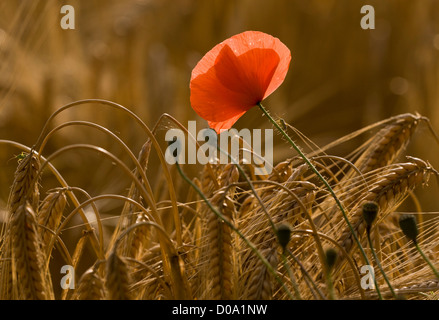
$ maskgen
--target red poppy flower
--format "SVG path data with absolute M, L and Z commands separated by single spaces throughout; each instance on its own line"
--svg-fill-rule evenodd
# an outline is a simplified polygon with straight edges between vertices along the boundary
M 290 50 L 278 39 L 265 33 L 254 31 L 247 31 L 232 37 L 215 46 L 201 59 L 193 70 L 190 83 L 191 96 L 190 94 L 191 105 L 198 115 L 208 121 L 210 127 L 218 133 L 231 127 L 244 113 L 267 97 L 279 87 L 283 81 L 288 70 L 291 58 Z

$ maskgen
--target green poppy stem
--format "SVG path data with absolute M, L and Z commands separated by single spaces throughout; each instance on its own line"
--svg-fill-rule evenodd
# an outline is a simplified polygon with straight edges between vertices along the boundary
M 329 296 L 330 300 L 334 300 L 336 299 L 335 294 L 334 288 L 333 281 L 330 270 L 327 270 L 327 276 L 326 274 L 328 288 L 329 294 Z
M 250 248 L 258 257 L 264 264 L 268 270 L 275 278 L 285 291 L 292 300 L 294 300 L 294 296 L 286 286 L 285 284 L 280 278 L 277 272 L 267 260 L 260 252 L 255 246 L 255 245 L 248 240 L 233 224 L 218 211 L 206 197 L 202 191 L 190 180 L 182 170 L 177 160 L 175 164 L 178 172 L 180 175 L 200 196 L 213 213 L 222 221 L 228 225 Z
M 323 293 L 319 288 L 316 283 L 311 276 L 306 270 L 305 268 L 298 258 L 293 254 L 289 248 L 284 249 L 288 255 L 292 257 L 296 264 L 298 264 L 304 276 L 305 281 L 307 278 L 308 280 L 307 284 L 312 292 L 314 288 L 315 293 L 314 296 L 319 295 L 321 299 L 326 300 L 326 298 Z
M 437 278 L 438 280 L 439 278 L 439 273 L 432 263 L 428 258 L 423 252 L 420 247 L 417 241 L 415 242 L 414 243 L 417 250 L 420 254 L 424 260 L 425 260 L 432 270 Z
M 301 296 L 299 288 L 297 282 L 293 273 L 291 270 L 290 266 L 288 264 L 286 256 L 286 252 L 285 248 L 282 252 L 282 258 L 284 266 L 288 273 L 296 296 L 298 300 L 302 300 L 302 296 Z
M 391 292 L 395 299 L 397 297 L 383 269 L 377 256 L 373 246 L 372 243 L 370 235 L 370 230 L 367 230 L 367 237 L 369 245 L 370 248 L 373 256 L 385 280 L 386 281 Z M 379 296 L 380 300 L 382 300 L 382 296 L 379 290 L 379 287 L 376 278 L 376 276 L 374 276 L 374 280 L 378 296 Z
M 271 116 L 261 103 L 261 101 L 257 104 L 262 111 L 268 118 L 277 129 L 298 153 L 302 158 L 308 166 L 317 176 L 323 183 L 330 193 L 334 199 L 337 205 L 340 209 L 347 224 L 358 246 L 366 263 L 370 265 L 369 261 L 365 252 L 354 230 L 340 201 L 331 187 L 324 177 L 320 173 L 306 156 L 294 142 L 289 136 L 278 124 Z

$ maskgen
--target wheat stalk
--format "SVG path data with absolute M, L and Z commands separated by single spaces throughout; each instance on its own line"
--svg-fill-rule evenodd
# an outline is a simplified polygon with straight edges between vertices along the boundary
M 131 233 L 131 237 L 127 236 L 129 239 L 124 247 L 129 248 L 129 253 L 128 253 L 130 257 L 137 258 L 141 254 L 142 250 L 147 244 L 149 233 L 149 229 L 145 226 L 140 226 Z M 137 219 L 135 223 L 141 223 L 149 220 L 148 219 L 143 212 L 138 213 L 132 213 L 137 215 Z
M 244 288 L 242 288 L 244 292 L 241 298 L 251 300 L 271 300 L 273 297 L 273 280 L 265 265 L 258 259 L 254 268 L 251 272 L 252 274 Z M 261 253 L 269 262 L 273 268 L 277 268 L 278 262 L 277 246 L 272 248 L 261 249 Z
M 368 183 L 372 183 L 375 177 L 379 177 L 378 171 L 393 163 L 401 154 L 406 148 L 422 117 L 411 114 L 402 114 L 388 119 L 380 130 L 362 146 L 356 151 L 346 157 L 347 159 L 354 158 L 356 154 L 360 154 L 353 164 L 354 168 L 350 168 L 348 172 L 344 173 L 334 189 L 343 205 L 346 209 L 351 210 L 360 194 L 364 192 L 368 187 L 367 183 L 363 183 L 365 177 L 358 174 L 367 174 L 375 170 L 372 175 L 368 175 L 369 179 Z M 331 217 L 331 223 L 338 223 L 343 220 L 343 216 L 336 214 L 339 208 L 336 208 L 334 199 L 331 197 L 327 197 L 321 206 L 321 211 L 327 217 Z M 344 172 L 342 167 L 339 172 Z
M 107 259 L 106 266 L 106 272 L 105 285 L 107 293 L 107 299 L 112 300 L 132 300 L 131 294 L 129 288 L 131 284 L 130 275 L 128 270 L 128 266 L 126 262 L 123 258 L 119 256 L 115 250 L 113 250 Z
M 104 280 L 99 276 L 97 268 L 90 268 L 82 275 L 79 281 L 77 290 L 76 288 L 72 297 L 73 300 L 101 300 L 105 299 L 105 291 Z
M 21 159 L 15 172 L 14 180 L 12 185 L 8 204 L 11 216 L 17 210 L 18 206 L 22 205 L 24 201 L 28 201 L 35 210 L 38 206 L 39 198 L 39 187 L 38 182 L 39 178 L 38 174 L 40 167 L 40 162 L 38 157 L 33 151 Z
M 8 201 L 8 209 L 9 215 L 7 219 L 6 224 L 2 226 L 2 238 L 7 240 L 3 242 L 0 256 L 1 260 L 0 264 L 1 268 L 0 297 L 3 299 L 11 299 L 13 296 L 13 286 L 12 279 L 13 275 L 11 269 L 11 261 L 12 255 L 10 239 L 12 238 L 11 231 L 10 222 L 14 217 L 19 207 L 29 201 L 34 209 L 38 206 L 39 196 L 38 173 L 40 166 L 39 160 L 36 154 L 32 151 L 23 157 L 25 158 L 19 160 L 17 168 L 15 172 L 14 179 L 11 189 Z
M 145 175 L 151 145 L 149 141 L 144 144 L 138 156 L 134 172 L 129 171 L 131 178 L 135 179 L 129 190 L 128 197 L 118 223 L 107 225 L 115 228 L 106 246 L 108 256 L 105 262 L 106 269 L 99 267 L 101 259 L 83 274 L 74 293 L 64 290 L 60 298 L 81 300 L 94 299 L 276 299 L 293 298 L 293 288 L 297 298 L 325 298 L 329 282 L 325 281 L 321 254 L 324 243 L 328 242 L 340 252 L 331 277 L 337 297 L 351 299 L 360 293 L 362 298 L 375 299 L 376 294 L 362 291 L 355 264 L 359 254 L 355 251 L 354 235 L 363 242 L 366 226 L 362 216 L 362 204 L 371 201 L 378 203 L 380 211 L 372 229 L 377 253 L 387 275 L 399 294 L 410 297 L 421 292 L 437 290 L 437 281 L 428 280 L 429 271 L 423 262 L 407 244 L 396 225 L 394 211 L 410 194 L 416 202 L 413 190 L 427 183 L 430 175 L 437 173 L 428 162 L 412 157 L 405 163 L 394 163 L 406 148 L 422 117 L 416 115 L 404 114 L 380 123 L 381 129 L 365 143 L 345 158 L 323 154 L 311 160 L 327 175 L 346 211 L 353 228 L 348 229 L 334 200 L 317 183 L 316 177 L 299 158 L 288 159 L 277 164 L 270 175 L 254 176 L 254 166 L 250 163 L 241 165 L 246 173 L 253 178 L 252 182 L 240 182 L 241 177 L 236 164 L 205 164 L 196 183 L 203 192 L 197 192 L 204 202 L 190 193 L 182 203 L 169 200 L 159 187 L 154 196 Z M 37 155 L 32 152 L 19 161 L 9 199 L 9 219 L 2 232 L 0 269 L 1 277 L 1 299 L 52 299 L 54 294 L 48 269 L 51 263 L 50 252 L 45 252 L 44 246 L 55 241 L 50 231 L 62 231 L 70 215 L 60 224 L 66 203 L 65 188 L 49 192 L 39 206 L 38 172 L 40 167 Z M 60 241 L 63 257 L 78 269 L 82 263 L 90 263 L 85 259 L 86 239 L 81 237 L 71 259 L 66 246 Z M 421 234 L 425 241 L 426 253 L 433 259 L 437 259 L 436 224 L 430 224 Z M 281 246 L 275 225 L 286 224 L 291 226 L 291 238 Z M 170 208 L 179 210 L 182 232 L 178 231 L 168 212 Z M 377 283 L 382 282 L 382 276 L 377 273 Z M 383 297 L 390 297 L 383 287 Z M 331 159 L 329 166 L 324 159 Z M 343 268 L 348 261 L 350 268 Z M 148 201 L 142 198 L 151 195 Z M 154 221 L 161 220 L 161 226 Z
M 286 223 L 290 225 L 295 226 L 302 224 L 305 220 L 306 215 L 303 211 L 304 209 L 308 210 L 312 205 L 315 199 L 316 186 L 307 181 L 301 181 L 302 174 L 307 170 L 306 166 L 302 165 L 291 171 L 290 177 L 283 184 L 286 188 L 290 188 L 292 193 L 297 196 L 297 199 L 292 197 L 284 190 L 276 186 L 275 187 L 261 188 L 260 193 L 264 204 L 270 212 L 270 222 L 264 214 L 264 213 L 257 209 L 245 215 L 241 212 L 240 216 L 241 220 L 240 225 L 244 233 L 251 241 L 257 245 L 263 255 L 270 263 L 273 267 L 277 267 L 278 261 L 278 246 L 275 230 L 272 229 L 272 224 Z M 273 296 L 273 280 L 271 275 L 266 268 L 262 261 L 248 250 L 244 250 L 241 256 L 242 263 L 243 268 L 240 283 L 240 297 L 246 299 L 271 299 Z M 277 181 L 280 175 L 272 175 Z M 248 210 L 249 204 L 243 210 Z
M 403 114 L 392 118 L 391 122 L 386 124 L 380 131 L 378 131 L 371 141 L 361 157 L 354 163 L 361 173 L 365 173 L 384 167 L 394 162 L 405 149 L 408 144 L 422 117 L 411 114 Z
M 11 220 L 11 238 L 13 274 L 16 282 L 17 296 L 20 299 L 33 300 L 44 300 L 53 298 L 53 294 L 51 285 L 48 281 L 44 266 L 45 257 L 41 245 L 41 240 L 37 228 L 37 224 L 35 214 L 30 204 L 24 204 L 19 206 Z
M 206 225 L 207 233 L 206 237 L 207 267 L 207 279 L 206 277 L 208 291 L 206 299 L 227 300 L 234 299 L 234 259 L 233 237 L 231 228 L 217 217 L 214 213 L 209 210 Z M 231 199 L 228 197 L 223 201 L 224 194 L 218 193 L 212 198 L 212 204 L 218 207 L 223 216 L 231 222 L 234 220 L 234 205 Z
M 362 204 L 366 202 L 376 202 L 380 207 L 378 221 L 382 220 L 407 197 L 409 191 L 413 190 L 418 186 L 427 183 L 431 173 L 437 173 L 427 162 L 412 157 L 413 162 L 403 163 L 389 166 L 388 170 L 385 174 L 381 175 L 379 180 L 374 183 L 363 197 L 358 201 L 359 205 L 353 211 L 351 218 L 354 230 L 358 236 L 362 236 L 365 230 L 366 224 L 362 217 Z M 339 242 L 344 249 L 348 252 L 352 249 L 354 243 L 352 233 L 346 227 L 339 237 Z M 341 256 L 339 262 L 343 259 Z
M 200 209 L 200 214 L 204 222 L 202 237 L 205 239 L 201 249 L 201 257 L 205 260 L 201 262 L 204 266 L 200 280 L 205 283 L 204 293 L 203 297 L 209 299 L 235 299 L 234 279 L 235 275 L 235 263 L 233 237 L 233 233 L 230 227 L 204 204 Z M 235 165 L 229 164 L 224 166 L 220 175 L 214 180 L 208 175 L 203 175 L 206 179 L 203 184 L 204 190 L 214 193 L 211 199 L 212 205 L 216 207 L 229 222 L 233 224 L 235 217 L 235 207 L 233 201 L 235 188 L 229 188 L 227 194 L 220 189 L 215 191 L 213 189 L 228 186 L 238 181 L 239 173 Z M 219 166 L 213 165 L 213 169 L 217 172 Z
M 422 282 L 400 287 L 401 288 L 395 288 L 395 292 L 402 298 L 404 298 L 409 295 L 417 294 L 425 292 L 433 292 L 439 290 L 439 282 L 436 280 L 428 280 Z M 366 299 L 377 299 L 377 293 L 371 292 L 366 294 Z M 391 298 L 392 296 L 391 291 L 385 291 L 382 295 L 386 298 Z M 359 296 L 354 295 L 352 296 L 348 296 L 347 299 L 352 300 L 358 300 Z
M 134 205 L 130 203 L 126 203 L 123 208 L 115 232 L 113 232 L 112 241 L 109 247 L 111 247 L 121 233 L 132 225 L 138 221 L 144 221 L 143 214 L 138 214 Z M 127 256 L 136 257 L 139 248 L 137 246 L 144 240 L 138 241 L 142 235 L 137 235 L 138 233 L 142 233 L 142 228 L 137 228 L 123 240 L 125 244 L 122 248 L 122 253 Z M 143 145 L 140 151 L 137 159 L 143 171 L 145 175 L 148 165 L 152 142 L 149 138 Z M 128 195 L 128 197 L 142 204 L 142 197 L 135 183 L 132 181 Z M 141 172 L 139 172 L 139 168 L 135 167 L 134 174 L 136 179 L 146 184 L 149 182 L 143 181 Z M 131 244 L 132 241 L 136 241 L 134 248 Z M 137 240 L 133 239 L 137 236 Z
M 49 251 L 50 246 L 49 245 L 51 241 L 52 235 L 47 229 L 51 230 L 55 232 L 60 224 L 67 201 L 66 194 L 65 196 L 66 189 L 59 189 L 53 192 L 50 192 L 42 202 L 38 211 L 37 218 L 38 223 L 45 228 L 42 228 L 40 232 L 43 244 Z M 51 252 L 47 251 L 47 256 L 50 256 Z

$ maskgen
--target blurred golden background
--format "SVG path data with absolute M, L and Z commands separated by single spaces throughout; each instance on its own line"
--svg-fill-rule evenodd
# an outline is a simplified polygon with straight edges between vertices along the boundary
M 82 99 L 95 98 L 111 100 L 133 110 L 152 128 L 162 113 L 167 112 L 184 125 L 190 120 L 198 120 L 200 129 L 207 125 L 189 106 L 189 83 L 191 70 L 202 56 L 215 45 L 228 37 L 246 30 L 259 30 L 277 37 L 291 49 L 293 58 L 285 83 L 263 103 L 274 116 L 281 117 L 321 147 L 355 130 L 397 114 L 418 112 L 430 118 L 435 131 L 439 129 L 439 0 L 371 0 L 363 1 L 341 0 L 145 0 L 107 1 L 5 0 L 0 3 L 0 139 L 10 139 L 32 147 L 49 115 L 64 104 Z M 124 192 L 130 184 L 127 178 L 94 154 L 78 152 L 60 156 L 55 165 L 71 185 L 84 187 L 92 194 L 113 191 Z M 51 126 L 69 120 L 88 120 L 100 123 L 123 138 L 136 154 L 146 139 L 140 128 L 117 110 L 89 104 L 62 113 Z M 46 156 L 63 146 L 84 141 L 104 147 L 118 155 L 108 138 L 88 128 L 73 127 L 62 130 L 51 139 L 45 150 Z M 439 150 L 425 125 L 420 125 L 409 147 L 408 153 L 429 161 L 439 169 Z M 2 145 L 0 151 L 0 208 L 5 207 L 16 164 L 14 156 L 21 151 Z M 236 127 L 260 128 L 270 126 L 255 107 L 237 122 Z M 360 27 L 361 7 L 367 4 L 375 8 L 375 30 L 364 30 Z M 425 210 L 437 210 L 437 182 L 432 180 L 430 188 L 420 195 Z M 62 30 L 60 9 L 65 3 L 75 8 L 75 30 Z M 278 162 L 292 154 L 285 144 L 277 135 L 274 157 Z M 350 152 L 356 145 L 346 143 L 337 152 L 342 156 Z M 152 184 L 159 173 L 152 158 Z M 45 180 L 45 189 L 57 186 Z

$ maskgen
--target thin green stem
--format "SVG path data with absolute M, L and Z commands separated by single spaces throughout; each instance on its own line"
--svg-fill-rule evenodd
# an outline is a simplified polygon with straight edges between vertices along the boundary
M 291 270 L 290 266 L 288 265 L 285 252 L 287 250 L 283 250 L 282 254 L 282 258 L 284 266 L 288 273 L 292 284 L 293 288 L 298 300 L 302 300 L 302 296 L 301 295 L 298 287 L 297 282 L 293 273 Z
M 302 263 L 299 260 L 292 252 L 289 248 L 286 248 L 287 253 L 288 253 L 299 266 L 305 278 L 303 279 L 308 279 L 309 282 L 308 285 L 309 286 L 311 291 L 312 291 L 311 285 L 317 293 L 319 295 L 321 299 L 326 300 L 326 298 L 310 275 L 306 270 Z
M 370 236 L 370 230 L 367 230 L 367 235 L 368 243 L 375 261 L 384 277 L 385 281 L 386 281 L 391 292 L 395 299 L 396 297 L 396 295 L 382 267 L 374 249 Z M 374 280 L 378 296 L 381 301 L 383 299 L 381 294 L 379 288 L 376 278 L 376 276 L 374 276 Z
M 249 186 L 256 199 L 261 206 L 261 207 L 269 222 L 274 233 L 276 233 L 276 227 L 271 218 L 262 200 L 256 191 L 252 182 L 248 177 L 244 170 L 239 163 L 239 162 L 234 159 L 231 155 L 220 147 L 217 142 L 217 150 L 221 152 L 222 154 L 226 155 L 237 168 L 240 174 L 245 180 Z
M 415 246 L 417 250 L 420 254 L 424 260 L 425 260 L 432 270 L 437 278 L 439 279 L 439 273 L 432 263 L 425 254 L 424 254 L 419 245 L 418 242 L 415 242 Z
M 181 176 L 200 196 L 215 215 L 230 227 L 233 231 L 237 233 L 239 237 L 243 240 L 265 265 L 269 271 L 275 278 L 284 289 L 290 297 L 291 299 L 295 298 L 279 277 L 276 271 L 272 266 L 260 252 L 255 246 L 255 245 L 248 240 L 232 223 L 217 210 L 206 197 L 202 191 L 190 180 L 182 170 L 178 162 L 176 161 L 177 170 Z
M 333 280 L 331 275 L 331 271 L 329 270 L 327 270 L 327 274 L 326 276 L 328 287 L 329 295 L 329 299 L 331 300 L 335 300 L 335 296 L 334 289 Z
M 370 265 L 366 254 L 354 230 L 340 201 L 331 187 L 324 177 L 320 173 L 311 162 L 307 157 L 282 128 L 278 124 L 271 116 L 261 103 L 262 102 L 258 102 L 259 107 L 277 129 L 298 153 L 309 167 L 317 176 L 323 183 L 330 193 L 334 199 L 337 205 L 340 209 L 347 224 L 359 248 L 366 263 Z
M 257 200 L 261 206 L 269 222 L 274 233 L 276 233 L 276 228 L 266 208 L 261 199 L 255 190 L 253 182 L 249 179 L 247 175 L 240 165 L 229 153 L 225 151 L 217 144 L 217 149 L 222 153 L 228 156 L 228 157 L 237 168 L 240 173 L 244 178 L 248 184 L 254 195 Z M 315 233 L 316 244 L 320 255 L 323 256 L 323 249 L 317 234 L 317 230 L 306 208 L 302 205 L 304 212 L 308 217 L 312 228 Z M 294 288 L 300 300 L 301 298 L 300 293 L 296 287 L 298 286 L 293 283 Z M 285 190 L 293 196 L 294 195 L 289 189 L 282 185 L 278 184 L 281 188 L 285 188 Z M 300 199 L 294 197 L 297 202 L 301 203 Z M 325 265 L 323 262 L 323 266 L 325 269 Z M 291 281 L 294 281 L 293 277 Z

